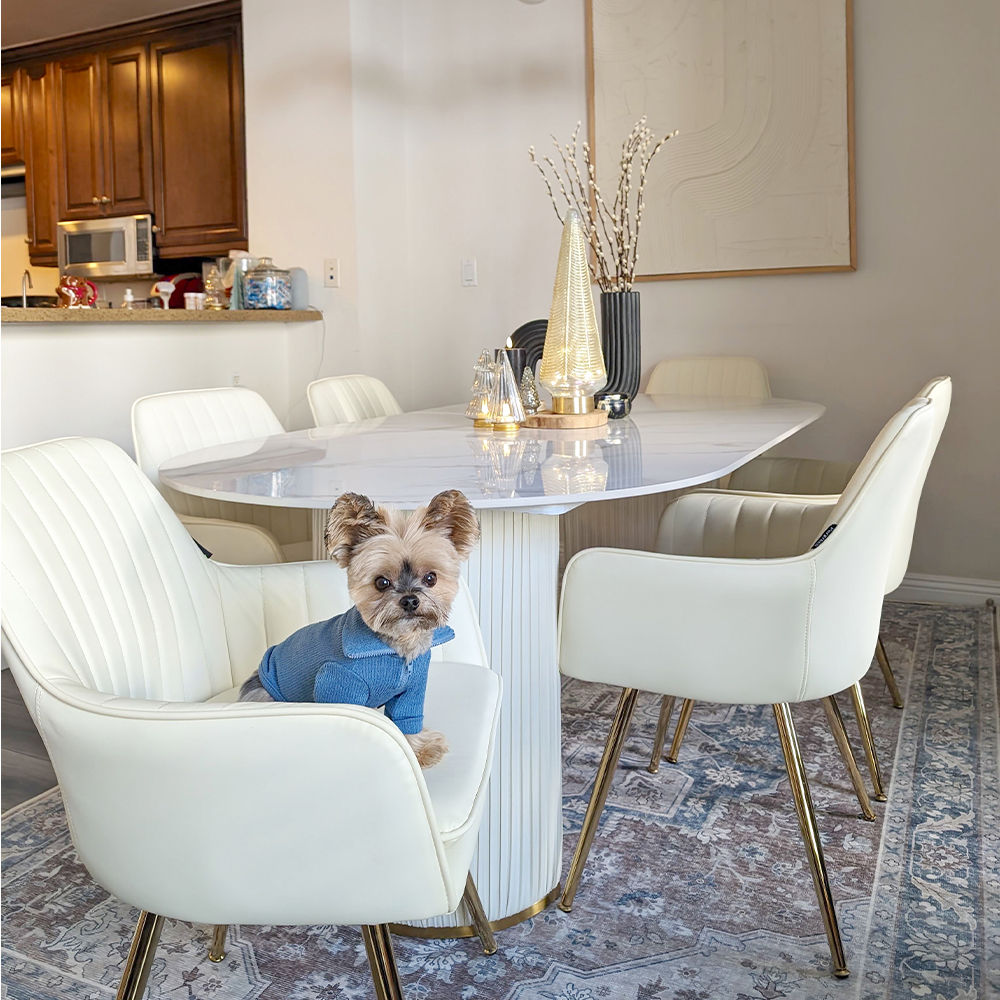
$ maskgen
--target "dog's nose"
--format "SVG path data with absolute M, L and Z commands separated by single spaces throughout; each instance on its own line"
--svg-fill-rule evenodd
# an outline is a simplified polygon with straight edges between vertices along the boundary
M 404 610 L 410 613 L 415 612 L 419 605 L 419 599 L 416 595 L 408 594 L 402 597 L 399 603 Z

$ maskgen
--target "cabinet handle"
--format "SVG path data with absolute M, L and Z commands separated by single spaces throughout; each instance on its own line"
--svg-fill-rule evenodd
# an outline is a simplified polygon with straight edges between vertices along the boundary
M 151 228 L 153 233 L 157 233 L 161 230 L 159 226 L 154 224 Z
M 109 197 L 105 195 L 101 197 L 100 202 L 103 204 L 109 204 L 111 201 L 110 197 Z
M 92 203 L 96 205 L 100 203 L 100 198 L 96 195 L 92 197 Z

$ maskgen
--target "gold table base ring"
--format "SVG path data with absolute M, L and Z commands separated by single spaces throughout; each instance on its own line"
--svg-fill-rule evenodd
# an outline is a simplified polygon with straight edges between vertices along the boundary
M 477 932 L 474 926 L 466 925 L 443 927 L 420 927 L 397 923 L 388 924 L 391 933 L 403 936 L 428 939 L 444 939 L 477 937 Z M 561 884 L 557 884 L 545 897 L 514 914 L 495 921 L 490 921 L 490 926 L 494 932 L 506 929 L 543 911 L 559 897 L 561 890 Z

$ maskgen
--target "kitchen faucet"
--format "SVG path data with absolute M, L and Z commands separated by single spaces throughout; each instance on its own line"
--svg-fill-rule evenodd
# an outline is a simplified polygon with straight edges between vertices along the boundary
M 32 278 L 29 270 L 25 269 L 22 276 L 22 307 L 27 309 L 27 288 L 33 288 Z

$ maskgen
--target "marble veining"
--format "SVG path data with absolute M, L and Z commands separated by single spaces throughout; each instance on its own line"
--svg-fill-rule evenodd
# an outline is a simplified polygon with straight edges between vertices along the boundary
M 478 509 L 536 508 L 536 512 L 562 512 L 585 501 L 646 495 L 701 484 L 723 476 L 820 417 L 825 409 L 821 404 L 779 399 L 754 400 L 669 396 L 639 396 L 629 417 L 593 430 L 558 432 L 522 428 L 514 437 L 475 430 L 459 405 L 295 432 L 204 449 L 174 459 L 160 468 L 161 481 L 179 491 L 217 499 L 322 509 L 344 491 L 355 491 L 404 509 L 420 505 L 441 489 L 459 488 Z

